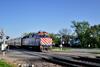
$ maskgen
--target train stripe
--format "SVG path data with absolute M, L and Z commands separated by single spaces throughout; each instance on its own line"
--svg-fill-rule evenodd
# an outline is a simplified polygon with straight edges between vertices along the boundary
M 50 38 L 41 38 L 41 44 L 44 45 L 48 45 L 52 44 L 52 39 Z
M 48 43 L 48 39 L 46 38 L 42 39 L 44 40 L 47 45 Z
M 47 38 L 47 42 L 49 46 L 51 42 L 50 38 Z
M 47 41 L 47 39 L 46 38 L 42 38 L 42 40 L 45 44 L 44 45 L 48 44 Z
M 41 44 L 44 45 L 45 45 L 45 41 L 44 43 L 43 38 L 41 38 Z

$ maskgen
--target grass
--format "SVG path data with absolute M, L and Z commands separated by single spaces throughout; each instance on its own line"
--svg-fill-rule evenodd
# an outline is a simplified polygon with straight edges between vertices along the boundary
M 1 59 L 0 62 L 0 67 L 13 67 L 13 65 L 6 63 L 7 62 Z
M 56 47 L 52 47 L 51 50 L 54 51 L 68 51 L 72 48 L 62 47 L 64 48 Z

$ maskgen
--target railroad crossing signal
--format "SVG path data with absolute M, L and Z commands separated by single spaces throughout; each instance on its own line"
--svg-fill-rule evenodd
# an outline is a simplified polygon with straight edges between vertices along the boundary
M 2 52 L 3 50 L 3 54 L 5 57 L 5 51 L 7 48 L 8 44 L 6 44 L 6 42 L 9 38 L 9 36 L 5 36 L 3 29 L 1 29 L 0 34 L 0 45 Z
M 0 34 L 0 39 L 3 39 L 4 35 L 3 29 L 1 29 Z

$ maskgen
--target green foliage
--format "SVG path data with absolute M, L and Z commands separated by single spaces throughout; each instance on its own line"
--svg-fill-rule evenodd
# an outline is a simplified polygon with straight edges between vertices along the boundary
M 100 24 L 98 25 L 91 26 L 90 30 L 91 32 L 92 38 L 95 40 L 91 41 L 95 44 L 94 46 L 96 47 L 100 47 Z
M 13 67 L 5 62 L 3 61 L 5 60 L 0 60 L 0 67 Z
M 72 21 L 73 26 L 72 26 L 74 29 L 76 33 L 78 38 L 79 38 L 81 43 L 81 47 L 92 47 L 92 48 L 96 47 L 100 47 L 100 25 L 98 25 L 90 26 L 88 22 L 86 21 L 79 22 L 75 21 Z
M 57 34 L 50 33 L 49 36 L 50 37 L 52 38 L 53 42 L 55 45 L 59 45 L 60 43 L 60 36 Z
M 86 32 L 89 28 L 89 23 L 86 21 L 82 21 L 80 22 L 76 21 L 72 21 L 73 26 L 72 27 L 74 28 L 78 38 L 80 39 L 81 45 L 83 47 L 87 47 L 87 42 L 86 44 L 87 40 L 86 42 L 87 39 L 85 38 L 89 35 L 86 35 Z

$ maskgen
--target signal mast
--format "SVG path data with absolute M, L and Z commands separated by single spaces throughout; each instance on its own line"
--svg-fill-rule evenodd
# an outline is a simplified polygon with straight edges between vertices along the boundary
M 9 36 L 6 36 L 4 33 L 3 29 L 1 29 L 0 32 L 0 45 L 2 52 L 3 50 L 3 55 L 5 55 L 5 50 L 6 50 L 8 45 L 7 45 L 6 41 L 7 41 L 8 38 L 9 40 Z

